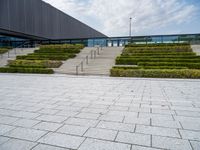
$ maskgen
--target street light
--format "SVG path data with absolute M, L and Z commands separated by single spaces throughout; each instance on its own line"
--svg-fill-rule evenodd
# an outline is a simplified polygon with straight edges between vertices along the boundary
M 132 34 L 131 36 L 132 32 L 132 17 L 130 17 L 130 28 L 129 35 L 131 39 Z

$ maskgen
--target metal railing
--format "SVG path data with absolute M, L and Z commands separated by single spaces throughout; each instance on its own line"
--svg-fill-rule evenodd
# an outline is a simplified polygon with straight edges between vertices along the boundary
M 11 51 L 15 50 L 14 51 L 14 55 L 17 55 L 17 49 L 20 48 L 22 48 L 19 50 L 23 51 L 23 48 L 29 48 L 30 46 L 29 47 L 29 42 L 26 42 L 14 48 L 10 49 L 5 53 L 1 54 L 1 57 L 0 58 L 3 59 L 5 54 L 7 57 L 8 58 L 10 58 Z
M 94 50 L 91 50 L 89 54 L 77 65 L 75 69 L 76 69 L 76 75 L 79 75 L 79 68 L 81 72 L 84 72 L 84 62 L 86 66 L 87 65 L 89 64 L 89 59 L 93 60 L 96 59 L 97 56 L 100 55 L 100 51 L 104 50 L 103 49 L 102 45 L 95 47 L 98 49 Z

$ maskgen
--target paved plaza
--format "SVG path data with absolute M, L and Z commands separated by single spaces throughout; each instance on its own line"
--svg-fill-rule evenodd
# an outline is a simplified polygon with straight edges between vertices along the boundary
M 89 77 L 57 75 L 34 75 L 12 74 L 0 74 L 0 150 L 159 150 L 163 149 L 178 150 L 200 150 L 200 80 L 153 79 L 129 78 Z

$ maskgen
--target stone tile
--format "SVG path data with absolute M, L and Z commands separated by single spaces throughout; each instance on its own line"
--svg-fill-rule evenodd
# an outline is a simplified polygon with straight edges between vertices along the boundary
M 75 117 L 87 119 L 98 119 L 100 115 L 99 114 L 89 113 L 79 113 L 79 114 L 75 116 Z
M 108 112 L 108 109 L 94 108 L 90 107 L 88 108 L 84 108 L 80 111 L 82 112 L 91 113 L 104 114 Z
M 0 136 L 0 145 L 8 141 L 9 139 L 10 138 Z
M 17 150 L 15 149 L 22 150 L 29 150 L 34 147 L 37 143 L 25 141 L 14 139 L 12 139 L 7 142 L 1 145 L 0 144 L 0 149 L 3 150 Z
M 180 136 L 177 129 L 166 128 L 160 127 L 145 126 L 143 125 L 136 125 L 136 132 L 139 133 L 148 134 L 157 135 L 164 136 L 175 137 L 180 138 Z
M 180 121 L 181 125 L 182 125 L 183 129 L 194 130 L 200 131 L 200 122 L 196 121 L 190 121 L 192 120 L 188 121 L 190 120 L 186 121 Z
M 150 125 L 150 118 L 143 118 L 131 117 L 127 116 L 129 117 L 125 117 L 124 122 L 125 123 L 136 124 L 149 125 Z
M 192 149 L 188 140 L 179 139 L 175 138 L 170 138 L 157 136 L 153 136 L 152 139 L 152 146 L 154 147 L 166 149 L 175 150 L 192 150 Z
M 70 118 L 64 122 L 67 124 L 78 125 L 82 126 L 91 127 L 95 127 L 98 123 L 100 121 L 96 120 L 85 119 L 77 118 Z
M 38 120 L 45 121 L 49 122 L 48 121 L 50 122 L 61 123 L 63 122 L 68 118 L 63 116 L 47 115 L 42 115 L 36 118 Z
M 190 141 L 191 144 L 193 148 L 193 150 L 200 150 L 200 142 L 194 141 Z
M 63 125 L 63 124 L 48 122 L 42 122 L 38 124 L 33 127 L 34 129 L 43 130 L 50 131 L 54 132 L 55 131 Z
M 116 143 L 114 142 L 100 140 L 92 139 L 86 139 L 83 144 L 82 144 L 78 150 L 130 150 L 131 146 L 127 144 Z
M 4 125 L 0 124 L 0 135 L 3 135 L 8 132 L 14 129 L 15 129 L 15 127 L 7 125 Z
M 63 148 L 52 146 L 41 144 L 38 145 L 34 148 L 31 150 L 68 150 L 70 149 Z
M 108 121 L 118 122 L 122 122 L 124 118 L 123 116 L 109 115 L 103 115 L 101 116 L 100 116 L 99 120 Z
M 19 119 L 19 120 L 11 124 L 14 126 L 26 127 L 29 128 L 39 123 L 41 121 L 27 119 Z
M 6 136 L 15 138 L 27 140 L 32 141 L 36 141 L 48 132 L 31 129 L 23 128 L 18 127 L 20 128 L 17 128 L 5 134 Z
M 171 121 L 167 120 L 163 121 L 162 120 L 152 119 L 152 126 L 164 127 L 171 128 L 175 128 L 176 129 L 181 128 L 181 126 L 179 122 L 177 121 Z
M 66 110 L 62 110 L 57 113 L 55 114 L 59 116 L 73 117 L 81 112 L 71 111 Z
M 57 132 L 68 134 L 74 135 L 78 135 L 81 136 L 87 131 L 88 127 L 79 126 L 71 125 L 64 125 L 64 126 L 60 128 Z
M 17 112 L 11 115 L 13 116 L 21 118 L 32 119 L 33 119 L 39 116 L 41 114 L 37 113 L 27 112 L 26 112 L 21 111 Z
M 44 108 L 39 111 L 37 112 L 39 113 L 49 115 L 54 115 L 60 111 L 61 110 L 49 109 Z
M 110 130 L 104 129 L 94 128 L 90 128 L 84 135 L 85 137 L 96 138 L 96 139 L 109 140 L 113 141 L 115 138 L 117 134 L 117 131 Z
M 162 149 L 153 148 L 140 146 L 132 145 L 132 149 L 130 150 L 160 150 Z
M 123 132 L 119 132 L 117 136 L 116 141 L 124 143 L 133 144 L 147 146 L 151 146 L 151 137 L 152 136 L 148 135 L 133 133 Z
M 40 143 L 52 145 L 59 146 L 65 148 L 77 149 L 81 144 L 84 140 L 86 138 L 81 137 L 68 135 L 56 133 L 49 133 L 43 137 L 39 140 Z
M 161 120 L 159 119 L 164 120 L 169 120 L 173 121 L 173 119 L 171 115 L 156 114 L 147 113 L 139 113 L 139 118 L 147 118 L 156 119 Z
M 175 111 L 171 110 L 161 109 L 153 108 L 152 111 L 152 113 L 159 114 L 170 115 L 174 115 L 175 113 Z
M 200 132 L 193 131 L 187 130 L 179 130 L 181 135 L 183 139 L 195 140 L 200 141 Z
M 0 116 L 0 123 L 3 124 L 10 124 L 18 120 L 20 118 L 12 117 L 4 116 Z
M 121 123 L 111 122 L 101 121 L 98 125 L 97 127 L 100 128 L 108 129 L 122 131 L 134 132 L 135 126 L 136 125 L 130 124 Z

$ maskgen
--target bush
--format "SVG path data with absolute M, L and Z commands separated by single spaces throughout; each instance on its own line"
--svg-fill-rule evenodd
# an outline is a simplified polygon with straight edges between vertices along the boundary
M 124 70 L 129 69 L 189 69 L 187 67 L 175 66 L 115 66 L 112 68 L 117 69 L 126 69 Z
M 4 53 L 8 52 L 9 49 L 5 48 L 0 48 L 0 54 L 4 54 Z
M 38 68 L 36 67 L 41 68 L 57 68 L 61 66 L 62 64 L 62 62 L 61 61 L 57 61 L 41 60 L 13 60 L 15 61 L 10 61 L 9 64 L 9 66 L 14 67 L 22 67 L 29 68 L 27 67 Z
M 136 48 L 138 49 L 134 48 L 125 48 L 123 52 L 123 54 L 130 53 L 163 53 L 178 52 L 192 52 L 192 49 L 190 47 L 184 48 L 182 47 L 174 48 L 168 47 L 170 48 Z
M 127 47 L 159 47 L 174 46 L 189 46 L 189 43 L 160 43 L 146 44 L 137 44 L 131 43 L 124 46 Z
M 17 59 L 32 60 L 66 60 L 70 58 L 69 56 L 50 56 L 42 55 L 44 56 L 40 55 L 42 56 L 38 55 L 36 55 L 30 56 L 32 55 L 29 55 L 25 56 L 17 56 Z
M 177 66 L 186 67 L 190 69 L 200 69 L 200 63 L 185 63 L 171 62 L 139 62 L 138 65 L 141 66 Z
M 80 51 L 80 49 L 50 49 L 46 48 L 48 49 L 42 49 L 33 51 L 36 53 L 54 53 L 52 54 L 57 53 L 55 54 L 60 53 L 79 53 Z
M 194 56 L 197 54 L 193 52 L 176 52 L 164 53 L 166 52 L 161 53 L 157 53 L 153 52 L 154 53 L 123 53 L 122 56 L 160 56 L 160 57 L 168 55 L 166 56 L 174 56 L 172 55 L 180 56 L 178 55 L 182 56 L 186 56 L 184 55 L 189 56 Z
M 186 62 L 191 63 L 200 63 L 200 58 L 192 59 L 182 59 L 180 58 L 178 59 L 174 57 L 175 58 L 150 58 L 152 57 L 146 58 L 124 58 L 118 57 L 116 60 L 116 64 L 131 65 L 137 65 L 139 61 L 140 62 L 179 62 L 177 63 L 181 62 L 186 63 Z
M 7 67 L 3 68 L 0 68 L 0 72 L 3 73 L 32 73 L 47 74 L 52 74 L 55 72 L 51 69 L 41 68 L 24 68 L 10 67 L 9 68 Z
M 80 44 L 74 44 L 76 45 L 70 44 L 52 44 L 50 45 L 42 45 L 41 44 L 40 49 L 80 49 L 84 48 L 84 45 Z
M 111 76 L 116 77 L 140 77 L 157 78 L 190 78 L 199 79 L 200 77 L 200 70 L 184 69 L 176 70 L 178 69 L 167 69 L 159 70 L 161 69 L 156 70 L 152 70 L 146 69 L 148 70 L 140 69 L 126 69 L 128 70 L 122 69 L 111 69 Z

